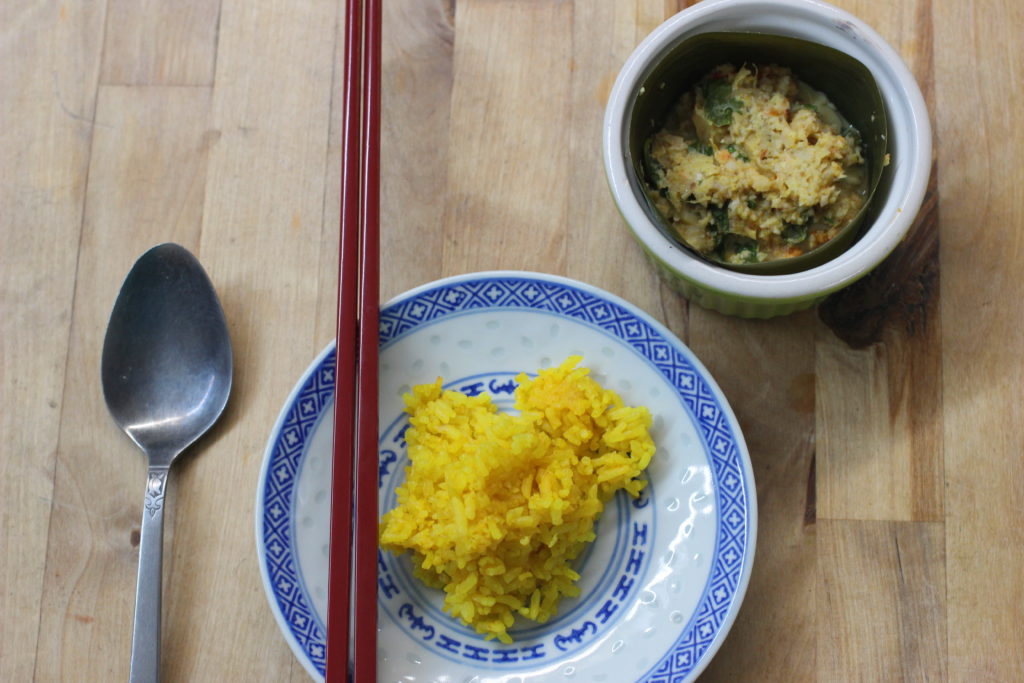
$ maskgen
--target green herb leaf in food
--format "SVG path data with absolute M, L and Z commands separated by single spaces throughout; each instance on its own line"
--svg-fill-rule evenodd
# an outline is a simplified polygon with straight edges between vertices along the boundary
M 781 236 L 786 243 L 793 245 L 803 242 L 808 237 L 808 228 L 807 224 L 799 225 L 800 224 L 787 223 L 782 230 Z
M 727 126 L 731 124 L 733 112 L 740 112 L 743 108 L 742 102 L 732 97 L 733 91 L 731 83 L 721 78 L 712 78 L 705 82 L 703 87 L 705 115 L 710 122 L 717 126 Z
M 727 233 L 723 237 L 719 246 L 719 256 L 723 262 L 735 264 L 740 263 L 758 263 L 758 250 L 756 241 L 749 237 L 735 233 Z
M 726 207 L 709 206 L 710 219 L 707 228 L 708 232 L 713 236 L 716 246 L 720 244 L 723 237 L 729 232 L 730 222 L 728 211 Z
M 750 160 L 748 156 L 734 144 L 729 144 L 726 148 L 730 155 L 740 160 L 745 162 L 749 162 Z
M 659 161 L 654 158 L 652 148 L 652 139 L 645 142 L 643 150 L 643 166 L 649 183 L 656 188 L 664 184 L 665 169 Z
M 698 141 L 698 142 L 688 144 L 688 149 L 706 156 L 711 156 L 713 153 L 713 147 L 709 144 Z

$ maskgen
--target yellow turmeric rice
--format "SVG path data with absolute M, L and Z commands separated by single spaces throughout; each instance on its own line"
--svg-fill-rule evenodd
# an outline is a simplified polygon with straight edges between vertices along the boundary
M 442 391 L 442 380 L 416 387 L 404 398 L 411 425 L 405 434 L 410 461 L 403 484 L 397 489 L 398 505 L 381 519 L 381 547 L 396 553 L 411 551 L 417 576 L 427 584 L 445 590 L 444 610 L 489 637 L 512 643 L 508 632 L 517 614 L 541 623 L 555 615 L 561 597 L 580 594 L 572 562 L 595 536 L 594 524 L 605 504 L 620 488 L 635 498 L 647 483 L 639 478 L 656 450 L 649 433 L 652 418 L 645 407 L 627 407 L 615 392 L 601 387 L 574 355 L 559 366 L 541 371 L 534 380 L 520 373 L 514 399 L 518 415 L 499 412 L 487 394 L 470 397 L 455 391 Z

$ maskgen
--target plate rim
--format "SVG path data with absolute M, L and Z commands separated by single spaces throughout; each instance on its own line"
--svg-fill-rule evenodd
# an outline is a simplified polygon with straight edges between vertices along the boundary
M 334 349 L 336 340 L 332 339 L 306 367 L 284 401 L 271 431 L 263 455 L 263 459 L 257 484 L 257 494 L 254 515 L 256 548 L 261 579 L 266 597 L 278 627 L 296 658 L 311 677 L 317 682 L 324 679 L 313 664 L 291 630 L 284 627 L 287 623 L 274 592 L 266 560 L 266 550 L 261 533 L 263 528 L 262 511 L 265 506 L 265 483 L 268 475 L 272 455 L 277 440 L 275 436 L 279 434 L 286 420 L 290 408 L 295 402 L 308 379 Z
M 688 345 L 666 326 L 638 306 L 604 289 L 564 276 L 525 270 L 487 270 L 460 274 L 441 278 L 418 285 L 391 298 L 380 306 L 381 311 L 435 289 L 467 282 L 490 279 L 532 279 L 578 289 L 622 307 L 676 345 L 712 393 L 732 430 L 740 462 L 747 496 L 747 545 L 733 599 L 713 639 L 683 680 L 694 681 L 714 658 L 733 626 L 745 599 L 756 555 L 758 519 L 757 493 L 749 451 L 739 422 L 730 403 L 712 375 Z M 294 385 L 282 405 L 265 447 L 258 481 L 254 520 L 254 529 L 259 569 L 264 591 L 278 627 L 295 656 L 313 680 L 322 681 L 323 677 L 298 642 L 282 612 L 270 580 L 262 534 L 263 525 L 262 512 L 265 502 L 265 484 L 277 437 L 295 401 L 312 374 L 334 349 L 336 340 L 332 338 L 307 366 Z M 658 656 L 656 666 L 678 646 L 678 637 L 670 649 Z M 652 666 L 641 675 L 640 680 L 655 674 Z M 390 339 L 389 344 L 404 335 L 400 333 Z

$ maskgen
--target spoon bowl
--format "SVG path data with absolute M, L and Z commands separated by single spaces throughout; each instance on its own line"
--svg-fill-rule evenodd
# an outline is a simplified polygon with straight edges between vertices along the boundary
M 169 243 L 154 247 L 141 256 L 126 277 L 112 311 L 102 350 L 101 377 L 105 402 L 115 422 L 146 453 L 149 462 L 141 536 L 130 681 L 159 681 L 163 506 L 168 469 L 177 456 L 212 426 L 222 413 L 230 392 L 233 360 L 226 321 L 214 287 L 196 258 L 181 246 Z

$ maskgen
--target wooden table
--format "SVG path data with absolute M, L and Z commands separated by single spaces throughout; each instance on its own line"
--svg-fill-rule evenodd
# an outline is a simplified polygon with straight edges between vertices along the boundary
M 660 283 L 623 227 L 607 192 L 598 147 L 603 106 L 617 70 L 639 40 L 678 8 L 674 2 L 590 0 L 388 0 L 385 27 L 382 293 L 385 298 L 440 276 L 495 267 L 565 274 L 615 292 L 665 322 L 706 364 L 729 398 L 745 431 L 755 469 L 760 517 L 757 557 L 747 597 L 731 635 L 703 678 L 708 681 L 899 680 L 1024 681 L 1024 314 L 1021 89 L 1024 7 L 1018 0 L 842 0 L 838 3 L 870 22 L 904 56 L 923 87 L 933 116 L 937 156 L 932 188 L 914 234 L 874 276 L 812 311 L 764 323 L 728 318 L 689 304 Z M 164 672 L 167 681 L 307 681 L 278 630 L 261 587 L 253 536 L 255 485 L 269 428 L 295 380 L 334 331 L 340 152 L 340 3 L 336 0 L 61 0 L 0 3 L 0 326 L 0 681 L 110 681 L 127 679 L 144 460 L 106 415 L 97 368 L 104 328 L 121 280 L 137 256 L 156 243 L 176 240 L 199 255 L 222 296 L 236 353 L 235 387 L 225 416 L 173 474 L 165 554 Z

